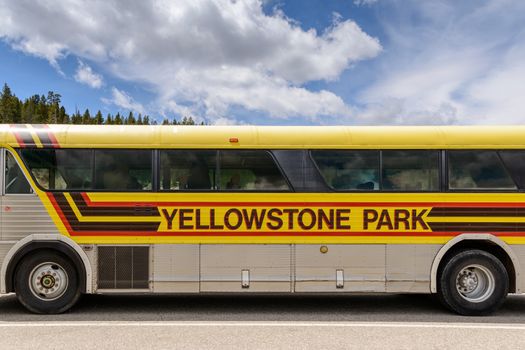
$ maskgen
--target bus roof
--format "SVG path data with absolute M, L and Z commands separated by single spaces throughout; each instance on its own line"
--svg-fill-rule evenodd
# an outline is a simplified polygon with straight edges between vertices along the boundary
M 455 148 L 459 149 L 478 148 L 525 148 L 525 126 L 178 126 L 62 125 L 38 125 L 20 124 L 18 125 L 0 125 L 0 141 L 3 146 L 20 147 L 104 148 L 260 148 L 283 149 L 306 148 L 321 149 L 325 148 L 412 149 L 446 149 Z

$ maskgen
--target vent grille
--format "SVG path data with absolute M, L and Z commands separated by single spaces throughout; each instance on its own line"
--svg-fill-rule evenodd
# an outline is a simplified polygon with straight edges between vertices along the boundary
M 149 247 L 113 246 L 98 246 L 98 288 L 103 289 L 145 289 L 149 288 L 148 282 L 149 272 Z

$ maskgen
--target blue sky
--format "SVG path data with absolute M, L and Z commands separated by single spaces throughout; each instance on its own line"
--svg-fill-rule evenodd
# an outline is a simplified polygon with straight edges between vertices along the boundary
M 60 93 L 68 112 L 89 110 L 115 113 L 133 111 L 148 114 L 158 119 L 188 116 L 212 124 L 316 125 L 353 124 L 524 124 L 525 117 L 525 2 L 516 0 L 423 1 L 419 0 L 248 0 L 232 2 L 228 0 L 156 1 L 99 1 L 65 0 L 58 3 L 47 0 L 0 0 L 0 82 L 6 82 L 17 96 L 24 98 L 51 90 Z

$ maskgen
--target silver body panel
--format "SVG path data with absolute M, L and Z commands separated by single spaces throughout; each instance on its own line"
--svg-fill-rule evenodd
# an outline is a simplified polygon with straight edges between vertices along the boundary
M 328 250 L 325 254 L 320 251 L 322 245 L 295 245 L 295 292 L 385 292 L 385 245 L 378 245 L 327 245 Z M 342 270 L 343 276 L 343 286 L 337 286 L 337 270 Z
M 121 290 L 96 289 L 97 245 L 81 245 L 89 260 L 93 271 L 92 280 L 96 293 L 134 293 L 141 292 L 164 293 L 248 293 L 252 292 L 297 293 L 385 292 L 404 293 L 430 293 L 430 269 L 440 245 L 327 245 L 328 251 L 324 254 L 320 252 L 321 245 L 250 244 L 201 244 L 159 244 L 150 246 L 150 290 Z M 525 248 L 523 254 L 525 259 Z
M 386 245 L 386 292 L 391 292 L 428 293 L 430 289 L 429 287 L 431 274 L 430 274 L 432 263 L 437 253 L 442 245 L 432 245 L 426 244 L 424 245 Z
M 291 256 L 291 245 L 255 245 L 200 245 L 200 292 L 291 292 L 292 273 Z M 247 286 L 243 286 L 243 269 L 249 273 L 244 272 L 245 279 L 248 274 Z
M 54 234 L 58 233 L 56 227 L 41 201 L 36 194 L 12 194 L 3 196 L 2 201 L 1 232 L 3 242 L 4 241 L 17 240 L 21 239 L 30 234 Z
M 152 272 L 151 279 L 152 291 L 156 293 L 170 292 L 175 293 L 195 293 L 199 292 L 199 274 L 200 276 L 199 266 L 200 246 L 195 244 L 181 245 L 166 244 L 166 245 L 153 245 L 150 253 L 152 257 Z

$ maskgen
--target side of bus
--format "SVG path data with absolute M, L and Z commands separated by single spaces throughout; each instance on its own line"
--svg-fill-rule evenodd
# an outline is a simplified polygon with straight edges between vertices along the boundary
M 249 150 L 141 149 L 53 149 L 39 148 L 15 149 L 5 146 L 0 154 L 1 174 L 0 293 L 16 292 L 20 301 L 32 311 L 43 313 L 63 312 L 70 308 L 82 293 L 292 293 L 388 292 L 417 293 L 437 293 L 444 304 L 454 311 L 469 315 L 487 314 L 499 308 L 507 293 L 521 293 L 524 287 L 520 269 L 525 262 L 525 246 L 521 245 L 525 213 L 521 193 L 525 188 L 525 151 L 499 150 L 319 150 L 253 149 Z M 140 224 L 143 231 L 153 221 L 161 219 L 167 233 L 175 225 L 190 232 L 184 236 L 124 234 Z M 221 234 L 212 234 L 214 216 L 224 201 L 231 204 L 221 224 Z M 265 207 L 264 227 L 250 224 L 261 204 L 272 202 Z M 67 235 L 57 224 L 61 219 L 83 235 Z M 135 204 L 117 208 L 107 207 L 113 198 Z M 115 234 L 91 235 L 86 233 L 111 227 L 115 227 Z M 308 228 L 324 224 L 331 230 L 308 234 Z M 176 204 L 152 206 L 149 202 L 189 203 L 181 210 Z M 352 232 L 355 218 L 349 215 L 359 211 L 359 232 Z M 332 203 L 350 203 L 352 209 L 341 209 Z M 249 221 L 247 232 L 235 233 L 236 226 L 244 228 Z M 187 209 L 197 202 L 200 209 Z M 323 211 L 323 205 L 334 211 Z

